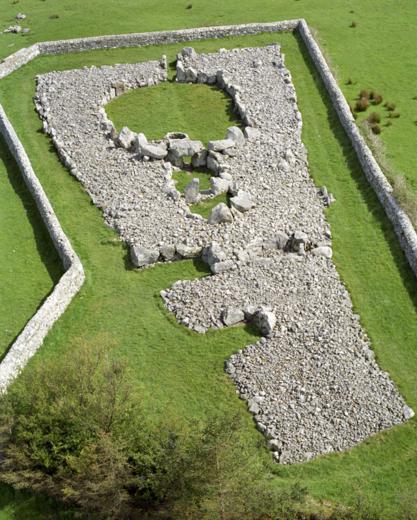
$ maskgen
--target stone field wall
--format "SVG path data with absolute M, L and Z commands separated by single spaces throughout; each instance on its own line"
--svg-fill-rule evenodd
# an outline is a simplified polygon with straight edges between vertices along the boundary
M 13 344 L 0 364 L 0 391 L 4 391 L 42 344 L 45 337 L 54 323 L 63 313 L 84 282 L 84 273 L 82 265 L 61 227 L 52 207 L 40 183 L 34 172 L 25 150 L 1 105 L 0 106 L 0 133 L 4 139 L 20 170 L 26 184 L 37 205 L 38 210 L 59 254 L 66 271 L 43 304 L 31 319 Z
M 21 49 L 0 62 L 0 79 L 5 77 L 40 55 L 87 51 L 94 49 L 166 44 L 232 36 L 257 34 L 264 32 L 298 31 L 301 36 L 322 79 L 341 122 L 354 147 L 368 180 L 372 186 L 393 225 L 401 245 L 414 272 L 417 276 L 417 235 L 408 217 L 398 204 L 392 194 L 392 189 L 356 126 L 348 105 L 305 21 L 301 19 L 269 23 L 237 25 L 145 33 L 93 37 L 40 43 Z M 41 215 L 67 270 L 48 298 L 30 321 L 9 350 L 0 365 L 0 388 L 4 390 L 40 346 L 49 330 L 66 308 L 83 283 L 84 275 L 81 263 L 71 246 L 32 168 L 26 153 L 4 111 L 0 105 L 0 131 L 17 163 L 36 202 Z

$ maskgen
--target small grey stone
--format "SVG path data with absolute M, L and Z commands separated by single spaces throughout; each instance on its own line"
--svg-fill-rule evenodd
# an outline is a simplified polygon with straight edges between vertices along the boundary
M 201 152 L 195 154 L 192 158 L 192 167 L 197 168 L 206 166 L 207 162 L 207 152 L 206 150 L 202 150 Z
M 202 142 L 197 140 L 183 139 L 170 139 L 169 142 L 169 149 L 173 156 L 177 158 L 187 157 L 191 157 L 205 149 Z
M 22 13 L 18 13 L 15 18 L 18 20 L 21 20 L 26 19 L 26 15 Z
M 156 145 L 148 143 L 140 145 L 140 155 L 149 157 L 154 159 L 158 159 L 160 160 L 166 157 L 168 153 L 166 146 L 162 144 Z
M 411 408 L 406 405 L 403 408 L 403 415 L 405 420 L 408 420 L 414 417 L 415 413 Z
M 191 82 L 193 83 L 197 81 L 198 75 L 197 70 L 192 67 L 189 67 L 185 68 L 185 81 L 187 82 Z
M 200 196 L 199 192 L 200 188 L 200 183 L 199 178 L 193 178 L 189 184 L 185 187 L 184 192 L 185 200 L 187 204 L 193 204 L 199 201 Z
M 197 58 L 197 54 L 194 48 L 190 46 L 186 47 L 184 47 L 181 51 L 182 56 L 193 60 Z
M 210 267 L 213 274 L 218 274 L 232 270 L 236 267 L 233 261 L 229 259 L 221 262 L 217 262 L 211 265 Z

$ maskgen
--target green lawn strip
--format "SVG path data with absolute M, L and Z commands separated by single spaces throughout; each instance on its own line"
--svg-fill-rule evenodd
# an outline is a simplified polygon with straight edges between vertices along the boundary
M 39 215 L 35 204 L 12 157 L 9 153 L 4 142 L 0 138 L 0 223 L 1 227 L 0 240 L 0 271 L 1 275 L 0 318 L 0 359 L 58 280 L 63 271 L 57 254 Z
M 200 182 L 200 190 L 205 190 L 211 188 L 210 181 L 211 173 L 197 170 L 187 171 L 182 170 L 173 173 L 172 177 L 176 182 L 176 188 L 178 191 L 183 192 L 186 186 L 190 183 L 193 178 L 198 178 Z
M 206 145 L 209 140 L 225 138 L 227 128 L 237 123 L 238 119 L 233 110 L 232 100 L 227 94 L 213 86 L 197 84 L 187 84 L 168 82 L 152 87 L 135 89 L 110 102 L 106 107 L 107 113 L 119 131 L 124 125 L 136 132 L 143 132 L 145 128 L 147 138 L 153 140 L 161 139 L 169 132 L 175 131 L 187 133 L 191 139 L 199 139 Z M 212 117 L 213 112 L 218 117 Z
M 115 238 L 115 234 L 104 226 L 100 212 L 92 205 L 80 186 L 59 163 L 47 138 L 38 132 L 41 124 L 33 110 L 34 74 L 50 70 L 61 70 L 84 65 L 135 61 L 158 57 L 165 52 L 172 60 L 181 45 L 163 48 L 130 49 L 95 52 L 86 54 L 40 58 L 0 83 L 1 98 L 31 157 L 34 167 L 51 199 L 64 228 L 82 259 L 87 275 L 86 284 L 67 312 L 53 329 L 40 352 L 31 363 L 40 363 L 45 356 L 56 356 L 80 342 L 101 342 L 118 354 L 128 354 L 137 375 L 138 386 L 147 396 L 152 414 L 171 412 L 187 418 L 200 417 L 214 409 L 243 410 L 245 406 L 236 398 L 233 386 L 223 373 L 223 362 L 231 353 L 254 339 L 249 331 L 237 328 L 200 336 L 178 325 L 173 317 L 163 309 L 158 292 L 180 278 L 192 278 L 206 273 L 189 261 L 161 266 L 138 272 L 123 269 L 127 253 Z M 314 80 L 310 64 L 305 62 L 293 35 L 267 35 L 254 37 L 201 42 L 194 46 L 199 50 L 211 51 L 221 47 L 258 45 L 280 40 L 293 76 L 304 121 L 304 141 L 308 148 L 311 172 L 318 185 L 325 184 L 338 200 L 327 213 L 334 235 L 335 263 L 351 291 L 353 302 L 371 338 L 381 366 L 390 372 L 410 405 L 416 408 L 417 400 L 414 378 L 417 366 L 414 351 L 417 334 L 414 295 L 416 285 L 393 233 L 375 196 L 367 184 L 321 85 Z M 347 453 L 323 457 L 311 463 L 289 467 L 273 466 L 264 450 L 259 451 L 260 461 L 275 471 L 277 485 L 284 486 L 297 481 L 308 487 L 314 497 L 352 503 L 361 491 L 388 516 L 398 510 L 402 497 L 415 493 L 417 439 L 415 435 L 415 420 L 373 438 Z M 260 438 L 252 424 L 249 414 L 245 414 L 247 427 L 241 431 L 254 450 Z
M 217 196 L 197 203 L 191 206 L 191 211 L 194 213 L 200 214 L 202 217 L 207 218 L 209 217 L 213 208 L 220 203 L 224 203 L 228 205 L 229 197 L 226 193 L 217 195 Z

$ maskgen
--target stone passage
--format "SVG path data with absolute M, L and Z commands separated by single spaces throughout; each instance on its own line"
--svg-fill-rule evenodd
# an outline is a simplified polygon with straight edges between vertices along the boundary
M 102 208 L 106 222 L 115 228 L 131 246 L 133 262 L 138 266 L 201 255 L 211 268 L 214 276 L 192 281 L 181 281 L 162 293 L 167 306 L 183 324 L 199 332 L 253 319 L 264 336 L 259 342 L 233 355 L 225 368 L 235 382 L 241 397 L 246 400 L 260 430 L 266 435 L 276 460 L 282 463 L 300 462 L 320 454 L 349 448 L 370 435 L 412 416 L 388 375 L 379 369 L 357 316 L 353 314 L 350 299 L 332 263 L 331 234 L 324 218 L 323 207 L 331 199 L 323 188 L 318 194 L 308 174 L 306 152 L 301 141 L 301 120 L 292 83 L 277 46 L 198 55 L 188 47 L 177 58 L 177 80 L 215 84 L 230 94 L 246 128 L 243 133 L 232 127 L 224 140 L 209 143 L 206 149 L 203 143 L 189 141 L 185 135 L 161 136 L 161 141 L 149 143 L 143 134 L 135 135 L 125 128 L 118 136 L 105 113 L 104 104 L 128 88 L 144 87 L 166 79 L 166 61 L 69 71 L 38 76 L 37 107 L 65 165 L 81 180 L 96 205 Z M 189 206 L 199 194 L 194 184 L 181 197 L 171 179 L 172 171 L 187 154 L 213 172 L 211 195 L 227 190 L 232 198 L 230 208 L 225 204 L 215 207 L 208 220 L 192 213 Z

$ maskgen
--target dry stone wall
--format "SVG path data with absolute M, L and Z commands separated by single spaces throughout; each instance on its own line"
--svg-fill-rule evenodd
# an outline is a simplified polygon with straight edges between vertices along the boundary
M 29 159 L 9 120 L 0 104 L 0 133 L 4 139 L 16 162 L 27 186 L 36 203 L 38 210 L 64 265 L 66 271 L 49 296 L 29 322 L 13 344 L 0 364 L 0 391 L 4 391 L 42 344 L 48 332 L 57 319 L 61 316 L 84 282 L 84 273 L 82 265 L 61 227 L 53 209 L 39 181 L 34 172 Z

